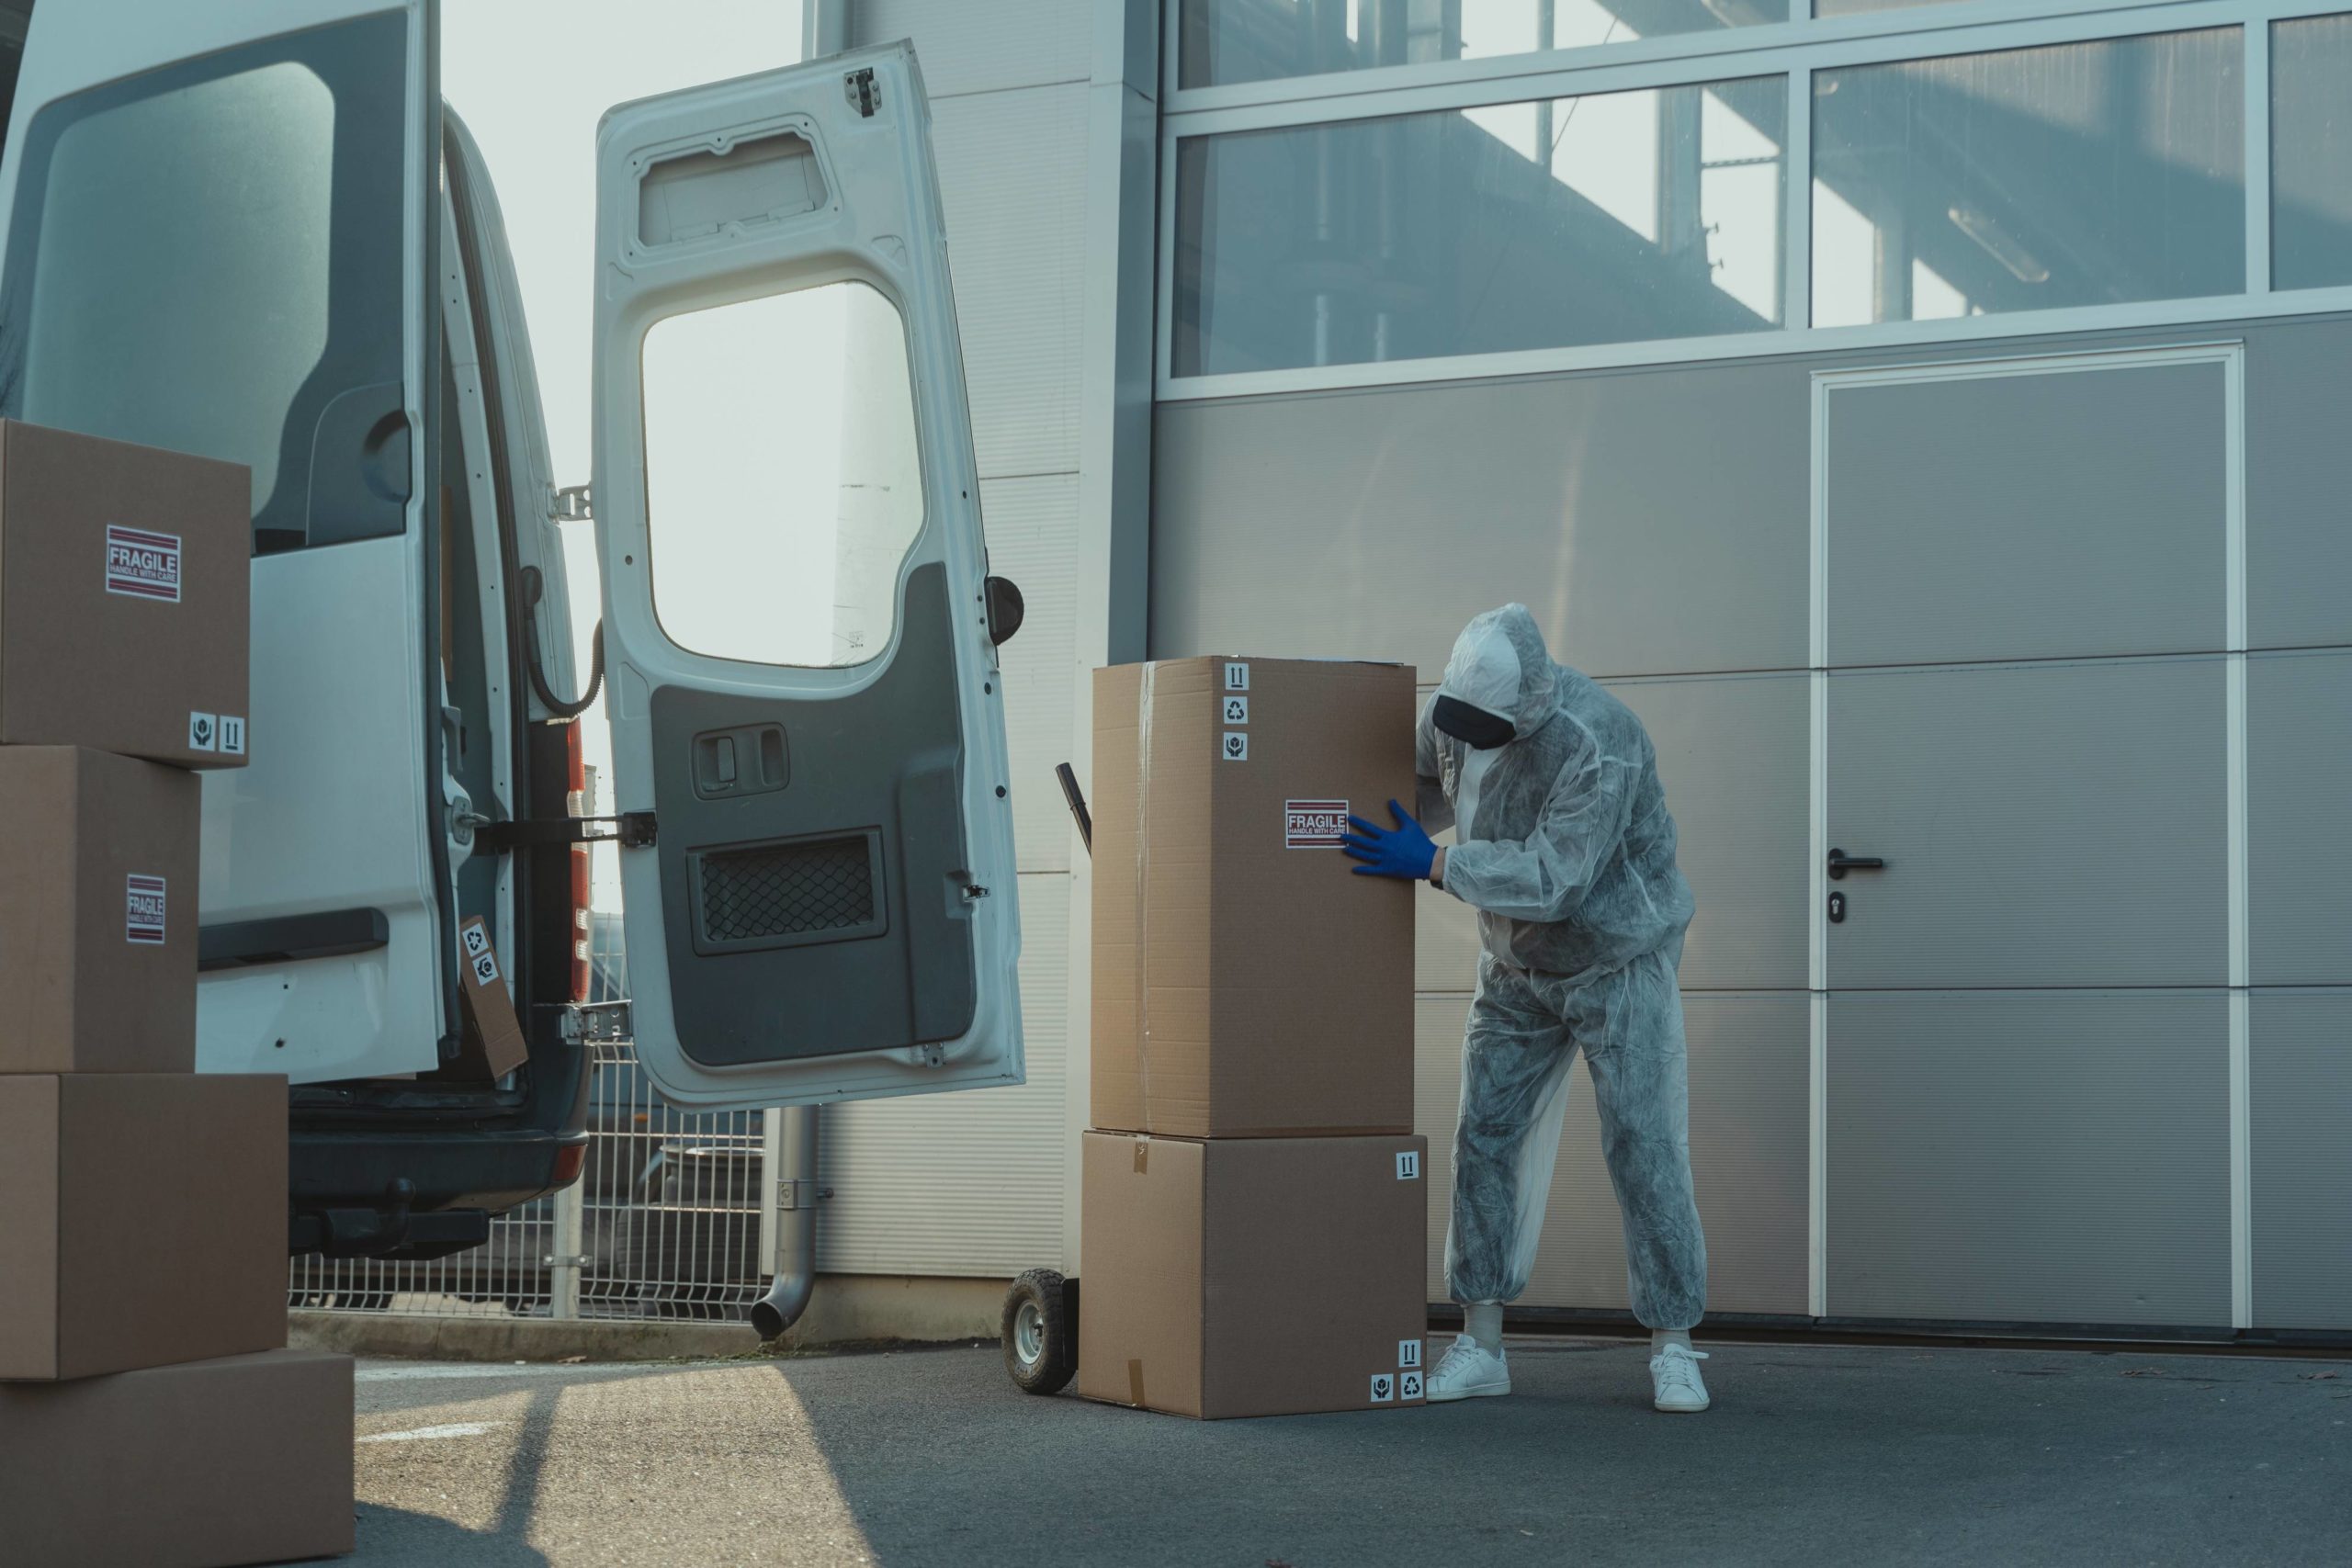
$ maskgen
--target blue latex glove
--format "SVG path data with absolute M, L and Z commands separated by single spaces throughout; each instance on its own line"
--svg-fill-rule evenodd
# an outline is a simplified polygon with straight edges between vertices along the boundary
M 1419 823 L 1393 799 L 1387 805 L 1399 826 L 1393 830 L 1382 829 L 1362 818 L 1351 815 L 1350 823 L 1357 831 L 1342 837 L 1346 854 L 1365 863 L 1353 867 L 1354 874 L 1385 876 L 1415 881 L 1427 880 L 1434 861 L 1435 846 Z

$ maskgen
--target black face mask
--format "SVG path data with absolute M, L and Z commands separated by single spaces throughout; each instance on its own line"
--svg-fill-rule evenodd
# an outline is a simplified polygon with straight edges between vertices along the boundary
M 1436 728 L 1478 750 L 1496 749 L 1515 739 L 1516 729 L 1509 720 L 1441 694 L 1435 698 L 1430 719 Z

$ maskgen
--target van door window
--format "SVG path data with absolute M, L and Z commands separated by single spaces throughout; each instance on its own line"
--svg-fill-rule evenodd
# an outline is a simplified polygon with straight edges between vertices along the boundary
M 842 282 L 665 317 L 648 329 L 642 348 L 646 479 L 653 604 L 665 636 L 688 651 L 765 664 L 823 668 L 865 664 L 887 649 L 896 626 L 900 570 L 924 523 L 925 506 L 903 318 L 884 294 L 865 283 Z
M 0 408 L 14 418 L 245 463 L 252 468 L 255 554 L 401 533 L 412 479 L 402 380 L 402 221 L 405 23 L 396 11 L 285 36 L 110 83 L 44 107 L 28 129 L 0 320 Z

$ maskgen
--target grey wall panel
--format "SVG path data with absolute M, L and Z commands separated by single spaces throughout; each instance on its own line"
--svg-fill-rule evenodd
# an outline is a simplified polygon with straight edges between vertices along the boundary
M 1020 967 L 1027 1078 L 1019 1087 L 845 1103 L 825 1109 L 821 1138 L 821 1180 L 833 1190 L 819 1226 L 819 1266 L 821 1271 L 1007 1278 L 1027 1268 L 1057 1266 L 1064 1241 L 1064 1155 L 1072 1136 L 1067 1130 L 1069 876 L 1046 873 L 1019 877 L 1023 941 Z
M 1829 660 L 1833 666 L 2221 650 L 2224 641 L 2225 412 L 2222 366 L 2193 364 L 1835 387 L 1828 395 L 1826 477 Z
M 954 96 L 1084 80 L 1090 70 L 1095 6 L 1091 0 L 857 0 L 849 8 L 855 40 L 862 45 L 910 39 L 916 48 L 927 96 L 934 101 Z
M 1644 721 L 1657 748 L 1660 778 L 1678 829 L 1679 863 L 1693 889 L 1696 908 L 1679 974 L 1686 989 L 1803 988 L 1807 983 L 1810 753 L 1809 688 L 1804 675 L 1663 680 L 1612 684 L 1611 690 Z
M 1801 668 L 1807 647 L 1808 414 L 1804 370 L 1785 365 L 1723 365 L 1498 383 L 1440 385 L 1162 407 L 1157 410 L 1151 647 L 1155 658 L 1234 648 L 1275 656 L 1365 657 L 1409 660 L 1434 680 L 1460 627 L 1476 611 L 1516 599 L 1534 609 L 1558 658 L 1597 675 Z
M 2256 985 L 2352 985 L 2352 652 L 2257 655 L 2247 660 L 2249 911 L 2251 978 Z
M 1026 614 L 1019 634 L 998 650 L 1012 773 L 1010 784 L 1019 868 L 1025 871 L 1069 869 L 1073 827 L 1052 769 L 1072 757 L 1075 587 L 1079 476 L 1053 474 L 982 481 L 981 491 L 990 569 L 1021 587 Z
M 2352 1330 L 2352 991 L 2256 993 L 2252 1001 L 2250 1153 L 2252 1317 L 2256 1327 Z
M 1693 1173 L 1709 1243 L 1711 1311 L 1801 1314 L 1806 1307 L 1808 999 L 1791 994 L 1712 994 L 1686 998 Z M 1622 1223 L 1600 1150 L 1598 1120 L 1588 1071 L 1577 1066 L 1539 1256 L 1522 1305 L 1624 1310 L 1627 1304 Z M 1417 1127 L 1431 1139 L 1430 1300 L 1446 1300 L 1442 1259 L 1452 1192 L 1450 1149 L 1457 1106 L 1461 1036 L 1467 1003 L 1460 998 L 1423 998 L 1417 1002 Z
M 2257 648 L 2352 645 L 2352 597 L 2342 587 L 2352 576 L 2352 446 L 2344 437 L 2344 414 L 2352 377 L 2352 321 L 2334 320 L 2268 324 L 2246 329 L 2246 556 L 2249 639 Z
M 1696 892 L 1697 910 L 1679 972 L 1685 989 L 1803 988 L 1806 983 L 1808 863 L 1809 698 L 1804 676 L 1671 679 L 1612 683 L 1611 689 L 1640 716 L 1658 749 L 1661 776 L 1679 830 L 1679 862 Z M 1464 991 L 1472 986 L 1478 944 L 1475 913 L 1452 897 L 1424 887 L 1417 901 L 1416 987 L 1427 991 Z
M 1086 87 L 1080 84 L 946 99 L 933 106 L 933 146 L 940 175 L 975 443 L 982 479 L 1077 469 L 1086 150 Z
M 1828 1001 L 1826 1307 L 1832 1316 L 2015 1322 L 2224 1325 L 2230 1321 L 2227 999 L 2221 992 L 1835 993 Z
M 1828 983 L 1835 987 L 2226 984 L 2225 772 L 2222 660 L 2181 660 L 1833 673 L 1828 682 L 1829 845 L 1891 863 L 1883 872 L 1852 874 L 1837 886 L 1849 900 L 1847 920 L 1828 927 Z

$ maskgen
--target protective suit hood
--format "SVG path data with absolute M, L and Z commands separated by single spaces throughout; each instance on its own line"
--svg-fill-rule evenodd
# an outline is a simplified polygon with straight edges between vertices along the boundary
M 1456 639 L 1437 693 L 1509 720 L 1522 741 L 1543 728 L 1553 716 L 1557 677 L 1554 664 L 1531 611 L 1515 603 L 1475 615 Z

